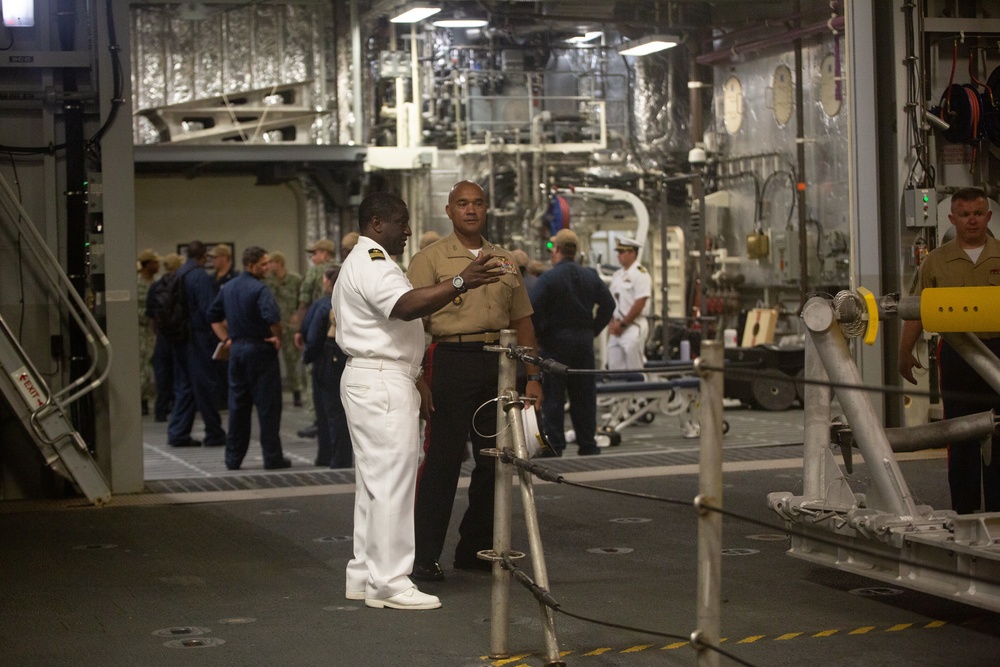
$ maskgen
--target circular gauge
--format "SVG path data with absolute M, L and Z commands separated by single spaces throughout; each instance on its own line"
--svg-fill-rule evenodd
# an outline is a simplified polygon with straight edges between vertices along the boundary
M 723 119 L 725 128 L 730 134 L 734 134 L 741 128 L 743 117 L 743 94 L 742 85 L 739 79 L 735 76 L 731 76 L 723 85 Z
M 772 109 L 774 117 L 778 124 L 784 126 L 789 122 L 794 105 L 792 73 L 786 65 L 779 65 L 774 72 L 772 82 Z
M 843 87 L 837 76 L 837 61 L 833 53 L 826 55 L 822 61 L 820 76 L 820 99 L 823 110 L 829 116 L 836 116 L 842 107 Z

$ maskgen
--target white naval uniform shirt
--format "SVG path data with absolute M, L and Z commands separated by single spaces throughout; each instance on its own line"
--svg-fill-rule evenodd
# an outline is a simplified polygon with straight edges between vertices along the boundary
M 337 323 L 336 342 L 347 355 L 354 358 L 385 359 L 405 362 L 416 368 L 420 366 L 424 349 L 423 325 L 420 319 L 406 321 L 390 318 L 390 314 L 398 299 L 413 288 L 398 265 L 380 245 L 369 237 L 361 235 L 357 245 L 344 262 L 333 291 L 332 304 Z
M 634 262 L 628 269 L 620 268 L 614 273 L 609 288 L 617 304 L 614 314 L 614 319 L 622 319 L 628 314 L 635 301 L 644 297 L 648 299 L 651 294 L 651 275 L 641 267 L 640 262 Z M 641 314 L 642 318 L 648 313 L 649 307 L 648 300 Z

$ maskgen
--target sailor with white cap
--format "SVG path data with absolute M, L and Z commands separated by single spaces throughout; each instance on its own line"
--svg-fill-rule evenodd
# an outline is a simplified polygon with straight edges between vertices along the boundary
M 610 290 L 616 302 L 614 314 L 609 326 L 609 338 L 607 352 L 609 369 L 641 369 L 644 362 L 643 347 L 648 329 L 645 315 L 651 291 L 651 278 L 646 269 L 637 262 L 638 252 L 642 245 L 639 241 L 621 235 L 617 240 L 616 251 L 621 267 L 613 275 L 610 286 Z

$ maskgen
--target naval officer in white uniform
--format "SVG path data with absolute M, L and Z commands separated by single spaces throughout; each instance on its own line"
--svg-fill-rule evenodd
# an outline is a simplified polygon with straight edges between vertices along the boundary
M 421 610 L 441 607 L 438 597 L 418 591 L 409 578 L 414 559 L 414 496 L 420 443 L 418 420 L 421 411 L 431 411 L 430 393 L 420 374 L 425 339 L 420 318 L 435 312 L 464 291 L 499 281 L 502 273 L 492 255 L 483 255 L 453 279 L 415 290 L 391 256 L 401 254 L 411 233 L 407 205 L 398 196 L 380 192 L 367 197 L 359 207 L 360 238 L 357 245 L 344 262 L 331 299 L 336 322 L 336 342 L 349 357 L 340 388 L 352 438 L 356 469 L 356 490 L 354 520 L 354 557 L 346 568 L 346 598 L 353 600 L 364 599 L 367 607 Z
M 620 267 L 613 275 L 609 288 L 616 302 L 616 307 L 609 328 L 607 355 L 609 370 L 640 369 L 644 366 L 643 348 L 648 330 L 646 318 L 647 304 L 651 294 L 651 277 L 645 268 L 636 261 L 642 243 L 627 237 L 618 237 L 616 249 Z

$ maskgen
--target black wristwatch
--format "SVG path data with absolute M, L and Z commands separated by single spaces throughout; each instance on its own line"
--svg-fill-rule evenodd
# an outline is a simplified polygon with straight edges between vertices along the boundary
M 465 286 L 465 282 L 461 275 L 455 275 L 452 280 L 452 284 L 455 289 L 460 293 L 465 293 L 469 289 Z

